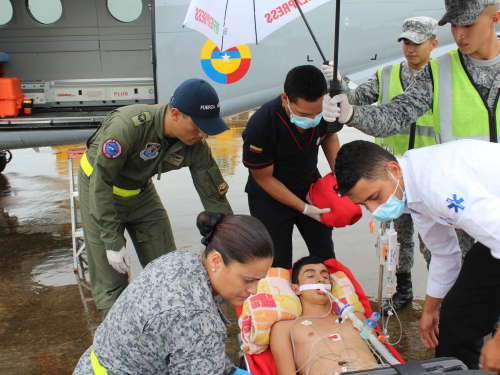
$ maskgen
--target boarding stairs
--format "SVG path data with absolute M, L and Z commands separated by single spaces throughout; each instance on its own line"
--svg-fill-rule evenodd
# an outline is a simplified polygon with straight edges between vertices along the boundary
M 86 149 L 85 147 L 81 147 L 68 150 L 69 167 L 70 177 L 70 191 L 71 213 L 72 240 L 73 254 L 73 269 L 75 273 L 79 272 L 78 264 L 80 263 L 80 267 L 83 268 L 83 259 L 81 256 L 85 248 L 83 229 L 82 227 L 78 225 L 78 220 L 76 199 L 78 198 L 78 191 L 75 184 L 74 167 L 74 159 L 80 159 L 83 155 Z
M 86 272 L 88 269 L 88 263 L 84 253 L 85 247 L 83 229 L 79 223 L 78 225 L 78 213 L 77 205 L 78 191 L 75 183 L 74 162 L 75 158 L 80 160 L 86 150 L 86 146 L 77 148 L 68 150 L 69 169 L 70 179 L 71 225 L 72 235 L 73 267 L 82 301 L 86 313 L 89 314 L 89 302 L 93 301 L 92 296 L 88 297 L 90 290 L 90 284 L 86 277 Z

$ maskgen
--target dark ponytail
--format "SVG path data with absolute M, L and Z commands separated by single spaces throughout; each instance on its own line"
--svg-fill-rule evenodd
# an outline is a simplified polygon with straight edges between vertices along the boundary
M 245 215 L 234 215 L 226 216 L 222 214 L 205 211 L 199 214 L 197 218 L 197 226 L 203 236 L 202 243 L 207 246 L 202 256 L 205 260 L 212 251 L 218 251 L 221 255 L 225 265 L 229 266 L 233 261 L 244 264 L 256 259 L 264 259 L 273 258 L 274 254 L 272 239 L 264 225 L 257 219 L 251 216 Z

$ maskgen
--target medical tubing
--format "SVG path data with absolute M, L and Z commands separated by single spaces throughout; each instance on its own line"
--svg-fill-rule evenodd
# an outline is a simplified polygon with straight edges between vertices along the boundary
M 293 326 L 299 319 L 314 318 L 321 318 L 325 317 L 330 314 L 333 307 L 333 302 L 334 299 L 338 304 L 338 300 L 333 297 L 333 295 L 325 289 L 322 290 L 326 292 L 326 294 L 330 301 L 330 308 L 328 312 L 322 316 L 302 316 L 292 322 L 292 324 L 290 330 L 292 344 L 294 361 L 296 359 L 294 342 L 293 337 Z M 330 296 L 332 296 L 333 300 L 330 298 Z
M 378 339 L 372 332 L 368 338 L 368 339 L 384 358 L 388 362 L 391 364 L 398 364 L 400 363 Z M 348 317 L 353 323 L 360 331 L 363 329 L 364 325 L 361 321 L 354 313 L 354 307 L 350 305 L 345 305 L 342 307 L 341 314 L 342 318 Z M 343 305 L 339 300 L 337 303 Z
M 390 306 L 392 310 L 398 321 L 399 326 L 400 330 L 400 335 L 397 341 L 393 343 L 391 343 L 387 338 L 387 343 L 392 346 L 396 345 L 397 344 L 401 341 L 402 337 L 402 325 L 398 315 L 394 308 L 393 303 L 393 299 L 391 298 L 390 297 L 389 302 Z M 388 316 L 386 322 L 386 329 L 388 326 L 390 316 Z
M 330 292 L 323 289 L 326 293 L 329 299 L 331 304 L 330 308 L 328 312 L 322 316 L 310 316 L 300 317 L 301 319 L 310 318 L 322 318 L 327 316 L 331 311 L 333 307 L 333 302 L 335 301 L 338 307 L 341 307 L 341 312 L 340 314 L 343 320 L 347 317 L 352 321 L 353 325 L 361 331 L 364 325 L 362 321 L 354 314 L 354 307 L 349 304 L 345 305 L 332 295 Z M 392 365 L 401 363 L 387 350 L 384 344 L 380 342 L 376 336 L 372 332 L 368 339 L 371 344 L 378 350 L 380 354 L 386 361 Z M 295 319 L 292 324 L 290 330 L 293 352 L 294 362 L 296 358 L 295 351 L 295 347 L 293 337 L 293 324 L 300 319 Z
M 369 341 L 388 363 L 392 365 L 399 364 L 401 363 L 390 353 L 390 352 L 383 343 L 379 341 L 377 337 L 372 333 L 369 337 Z
M 364 339 L 368 339 L 373 330 L 376 328 L 377 324 L 374 322 L 370 320 L 368 320 L 364 325 L 362 331 L 360 332 L 360 336 Z
M 370 318 L 370 320 L 376 323 L 379 322 L 380 318 L 380 314 L 376 313 L 378 312 L 373 312 Z

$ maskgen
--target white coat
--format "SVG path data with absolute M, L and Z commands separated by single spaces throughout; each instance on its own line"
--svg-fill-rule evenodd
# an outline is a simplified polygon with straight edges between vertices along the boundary
M 432 254 L 427 285 L 427 294 L 432 297 L 443 298 L 457 279 L 461 266 L 461 252 L 454 228 L 462 229 L 491 250 L 492 256 L 500 260 L 500 144 L 474 140 L 461 140 L 440 145 L 421 148 L 406 152 L 399 162 L 402 169 L 407 202 L 404 212 L 411 214 L 415 224 L 424 242 Z

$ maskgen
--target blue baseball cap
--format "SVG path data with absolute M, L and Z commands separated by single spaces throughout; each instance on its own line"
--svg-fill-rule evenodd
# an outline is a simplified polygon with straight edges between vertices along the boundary
M 191 118 L 195 125 L 204 133 L 208 135 L 216 135 L 230 129 L 220 116 L 219 98 L 214 88 L 209 83 L 202 79 L 189 79 L 182 83 L 175 91 L 171 99 L 172 106 Z

